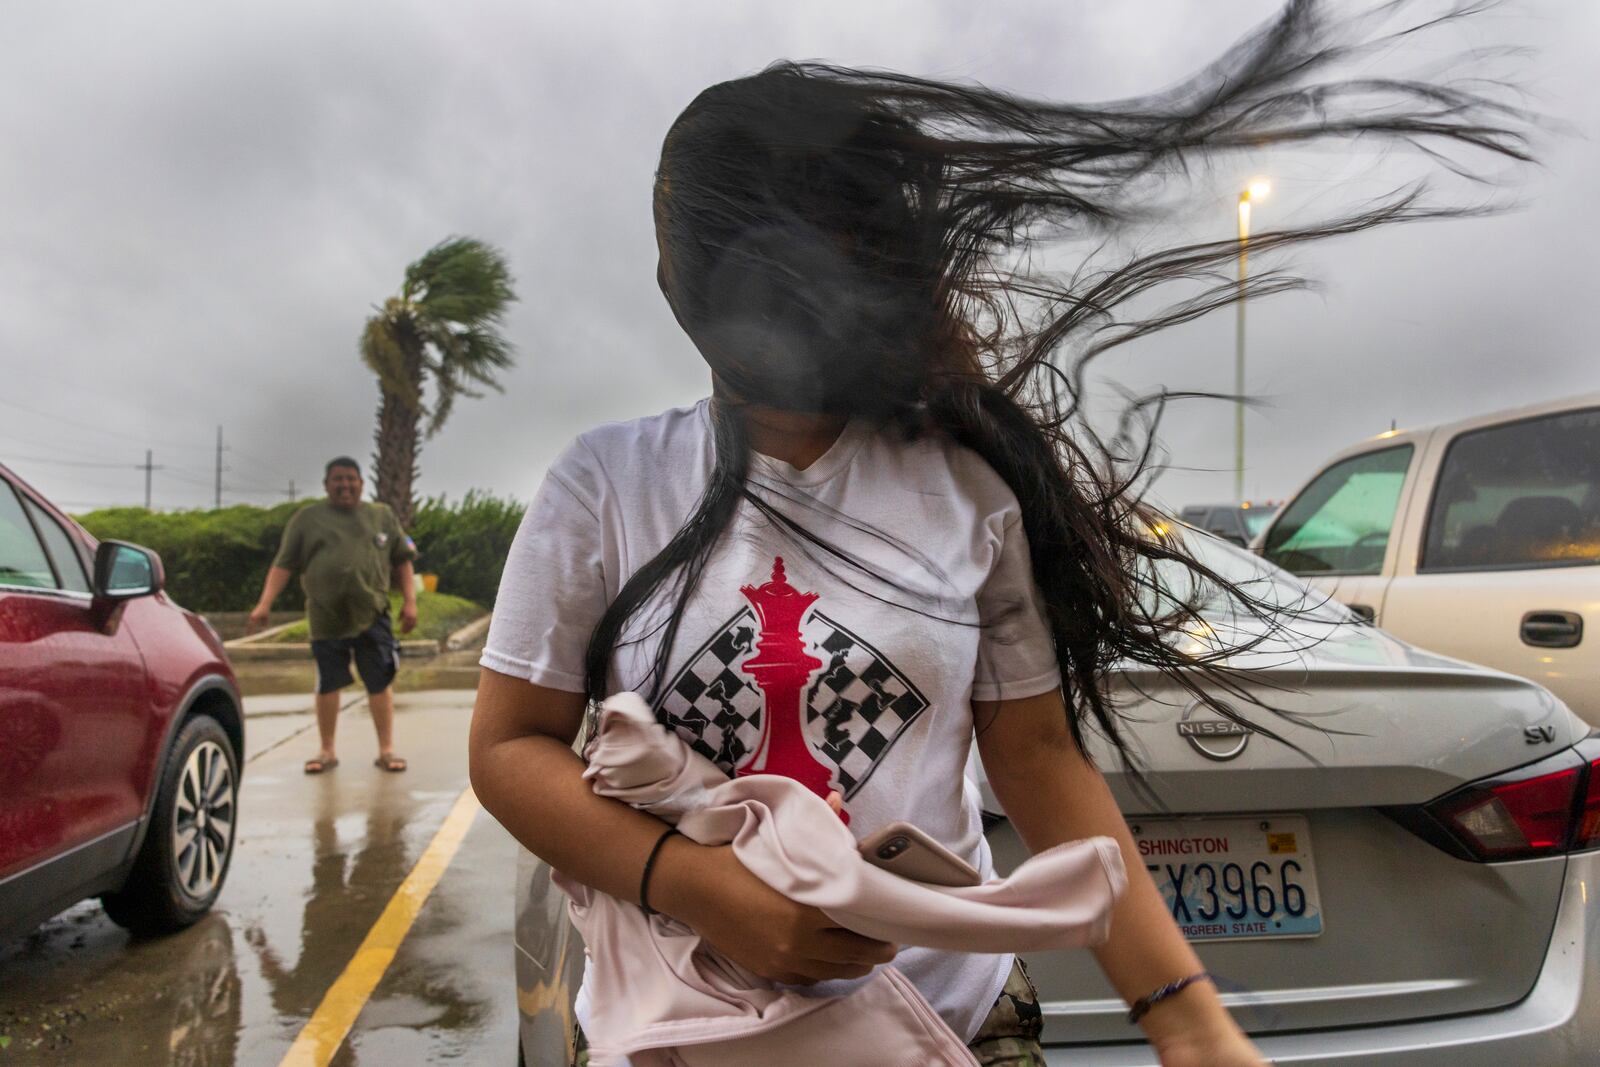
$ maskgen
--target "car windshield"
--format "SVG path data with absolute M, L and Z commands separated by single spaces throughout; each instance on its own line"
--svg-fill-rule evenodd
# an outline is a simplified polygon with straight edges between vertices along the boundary
M 1277 507 L 1255 507 L 1242 510 L 1241 514 L 1249 536 L 1253 539 L 1265 529 L 1276 512 Z

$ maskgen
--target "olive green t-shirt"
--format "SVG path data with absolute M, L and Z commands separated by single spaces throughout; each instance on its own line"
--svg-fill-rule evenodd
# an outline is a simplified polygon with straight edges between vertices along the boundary
M 415 546 L 402 530 L 392 510 L 385 504 L 364 502 L 349 510 L 336 508 L 323 499 L 296 512 L 287 524 L 273 565 L 298 572 L 306 600 L 311 639 L 352 638 L 367 629 L 386 608 L 391 567 L 416 556 Z

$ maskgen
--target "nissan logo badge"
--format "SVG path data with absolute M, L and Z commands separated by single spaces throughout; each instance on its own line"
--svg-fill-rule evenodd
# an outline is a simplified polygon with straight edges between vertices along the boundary
M 1180 721 L 1176 725 L 1179 735 L 1185 738 L 1191 747 L 1205 758 L 1216 761 L 1226 761 L 1234 759 L 1244 751 L 1253 731 L 1249 726 L 1223 718 L 1201 701 L 1194 701 L 1185 708 Z M 1203 712 L 1208 718 L 1195 718 Z

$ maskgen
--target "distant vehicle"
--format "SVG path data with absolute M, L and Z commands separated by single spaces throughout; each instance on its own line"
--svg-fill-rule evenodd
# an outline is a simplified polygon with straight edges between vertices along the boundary
M 1408 642 L 1541 682 L 1592 725 L 1600 725 L 1600 636 L 1585 631 L 1600 623 L 1600 392 L 1413 431 L 1391 431 L 1339 453 L 1281 510 L 1260 543 L 1261 554 Z
M 1115 694 L 1127 703 L 1129 746 L 1142 753 L 1159 808 L 1140 796 L 1103 747 L 1095 750 L 1162 892 L 1240 1021 L 1269 1060 L 1306 1065 L 1488 1065 L 1570 1063 L 1575 1050 L 1600 1048 L 1600 892 L 1600 739 L 1546 690 L 1526 680 L 1420 651 L 1370 626 L 1254 555 L 1196 533 L 1186 541 L 1214 571 L 1250 585 L 1258 599 L 1299 607 L 1296 644 L 1320 640 L 1310 651 L 1257 647 L 1262 683 L 1281 683 L 1267 698 L 1303 718 L 1270 723 L 1312 757 L 1237 727 L 1138 667 L 1114 677 Z M 524 851 L 518 866 L 515 937 L 522 1058 L 529 1065 L 564 1063 L 584 951 L 546 865 Z M 1046 1064 L 1145 1067 L 1155 1061 L 1088 952 L 1038 952 L 1027 957 L 1043 1009 Z M 1000 870 L 1014 868 L 1026 851 L 982 782 L 987 840 Z M 1249 627 L 1250 621 L 1214 602 L 1206 613 L 1217 629 Z
M 236 800 L 243 749 L 243 721 L 237 683 L 218 636 L 202 618 L 180 607 L 164 594 L 161 560 L 146 548 L 94 538 L 0 464 L 0 941 L 26 932 L 51 915 L 85 898 L 99 896 L 112 920 L 145 935 L 170 931 L 194 923 L 212 907 L 226 876 L 235 842 Z
M 1183 508 L 1178 517 L 1182 522 L 1241 547 L 1250 545 L 1269 524 L 1279 505 L 1275 502 L 1245 502 L 1240 504 L 1206 505 L 1194 505 Z

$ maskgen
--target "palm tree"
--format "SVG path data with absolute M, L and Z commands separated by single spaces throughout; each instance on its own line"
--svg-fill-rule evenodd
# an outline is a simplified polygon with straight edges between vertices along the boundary
M 459 396 L 478 397 L 472 383 L 502 390 L 495 373 L 511 366 L 513 347 L 500 333 L 500 324 L 508 305 L 516 299 L 505 257 L 497 248 L 473 238 L 451 237 L 436 245 L 406 269 L 404 284 L 367 322 L 361 340 L 361 358 L 377 377 L 381 396 L 375 440 L 375 496 L 392 508 L 403 525 L 410 525 L 413 507 L 412 485 L 418 475 L 417 460 L 424 437 L 430 438 L 439 431 Z M 424 385 L 432 380 L 431 406 L 424 397 Z

